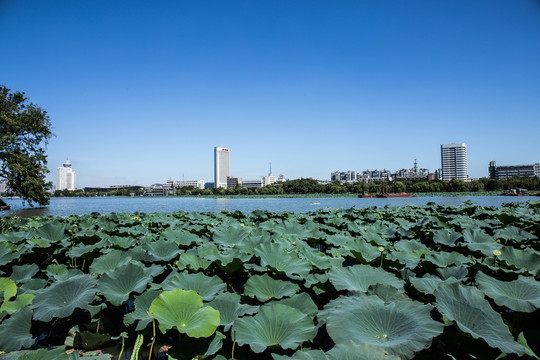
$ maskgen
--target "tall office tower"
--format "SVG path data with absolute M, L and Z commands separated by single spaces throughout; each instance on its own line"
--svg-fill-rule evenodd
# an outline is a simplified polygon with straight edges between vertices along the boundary
M 448 181 L 454 179 L 458 179 L 467 180 L 467 164 L 466 143 L 451 143 L 449 144 L 441 145 L 441 154 L 442 176 L 442 181 Z
M 62 167 L 58 167 L 58 179 L 57 190 L 65 190 L 63 189 L 71 190 L 75 190 L 75 171 L 72 171 L 71 164 L 67 158 Z
M 222 147 L 214 147 L 214 182 L 216 188 L 227 188 L 227 179 L 230 175 L 230 149 Z

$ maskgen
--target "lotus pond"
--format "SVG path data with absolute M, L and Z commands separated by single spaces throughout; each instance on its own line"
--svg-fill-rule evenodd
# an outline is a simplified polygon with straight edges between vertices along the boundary
M 468 202 L 460 206 L 429 204 L 421 206 L 353 208 L 345 210 L 323 209 L 307 213 L 255 211 L 210 213 L 176 212 L 161 214 L 101 214 L 23 219 L 5 217 L 0 220 L 0 348 L 3 359 L 266 359 L 514 359 L 536 358 L 540 351 L 540 284 L 537 278 L 540 267 L 540 201 L 486 208 Z

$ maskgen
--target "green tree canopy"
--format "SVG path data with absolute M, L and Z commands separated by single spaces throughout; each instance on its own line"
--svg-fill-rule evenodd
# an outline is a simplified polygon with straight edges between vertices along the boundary
M 31 204 L 34 202 L 40 205 L 47 205 L 49 201 L 49 196 L 46 190 L 51 184 L 45 181 L 45 175 L 49 172 L 46 166 L 47 160 L 45 149 L 48 141 L 52 135 L 50 119 L 46 112 L 38 106 L 28 102 L 28 98 L 21 92 L 10 92 L 10 89 L 0 85 L 0 177 L 7 179 L 7 184 L 13 194 L 18 195 L 24 200 Z

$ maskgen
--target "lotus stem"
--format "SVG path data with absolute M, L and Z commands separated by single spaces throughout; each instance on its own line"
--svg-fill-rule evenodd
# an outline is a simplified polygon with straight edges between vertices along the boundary
M 99 333 L 100 322 L 100 318 L 98 318 L 97 329 L 96 330 L 96 334 Z
M 81 271 L 85 270 L 84 269 L 85 263 L 85 259 L 83 259 L 83 265 L 82 263 Z
M 234 330 L 232 350 L 231 359 L 234 359 L 234 353 L 236 341 L 236 330 Z
M 143 343 L 144 338 L 142 334 L 139 334 L 137 337 L 134 347 L 132 355 L 130 359 L 131 360 L 138 360 L 139 356 L 138 355 L 141 347 Z
M 156 337 L 155 319 L 152 320 L 153 328 L 153 336 L 150 350 L 148 360 L 150 360 L 152 356 L 152 353 Z
M 123 353 L 124 349 L 125 341 L 123 336 L 121 337 L 122 339 L 122 344 L 120 352 L 118 356 L 118 360 L 121 360 L 121 357 Z

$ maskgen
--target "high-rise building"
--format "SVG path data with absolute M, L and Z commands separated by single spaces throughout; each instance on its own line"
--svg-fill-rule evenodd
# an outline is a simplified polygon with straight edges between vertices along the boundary
M 75 171 L 72 170 L 71 164 L 67 158 L 62 167 L 58 167 L 58 179 L 57 190 L 65 190 L 63 189 L 71 190 L 75 190 Z
M 441 145 L 441 156 L 442 178 L 443 181 L 448 181 L 454 179 L 458 179 L 467 180 L 468 177 L 467 172 L 467 158 L 466 143 L 451 143 L 447 144 Z
M 230 149 L 223 147 L 214 147 L 214 180 L 216 188 L 227 188 L 227 179 L 230 175 Z

